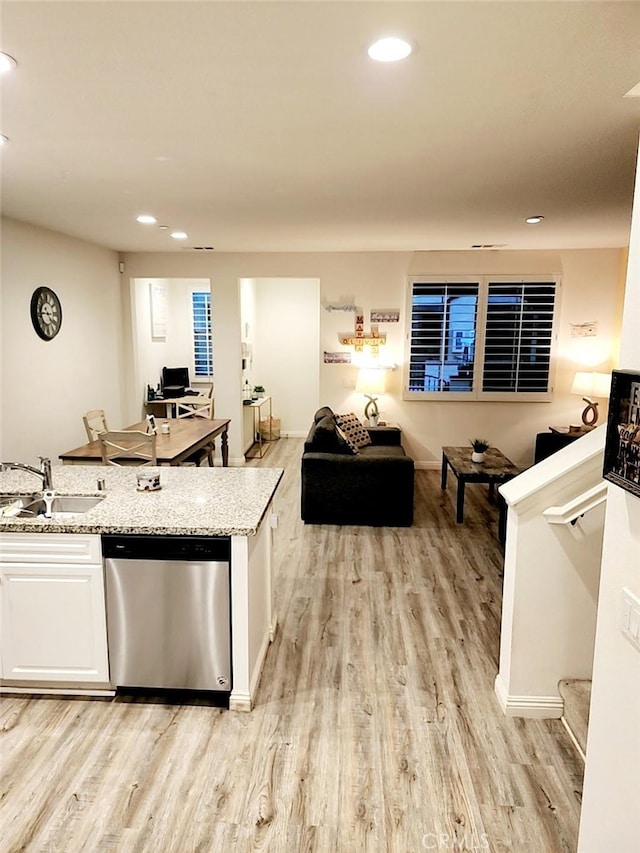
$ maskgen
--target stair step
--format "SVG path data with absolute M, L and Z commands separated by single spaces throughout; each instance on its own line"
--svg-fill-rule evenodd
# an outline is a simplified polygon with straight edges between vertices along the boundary
M 564 701 L 564 707 L 563 720 L 575 739 L 583 754 L 586 752 L 587 735 L 591 692 L 591 680 L 566 679 L 559 682 L 559 691 Z

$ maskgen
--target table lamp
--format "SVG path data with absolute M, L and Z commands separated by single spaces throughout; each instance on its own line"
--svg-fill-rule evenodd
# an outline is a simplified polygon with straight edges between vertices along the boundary
M 377 403 L 377 397 L 385 392 L 385 373 L 384 369 L 378 368 L 361 368 L 359 372 L 355 388 L 356 392 L 364 394 L 368 399 L 364 412 L 365 419 L 369 421 L 369 426 L 376 426 L 379 418 L 379 411 Z
M 594 371 L 576 372 L 571 388 L 571 393 L 581 396 L 587 404 L 582 413 L 582 423 L 588 427 L 594 427 L 598 419 L 598 404 L 593 397 L 608 398 L 610 394 L 611 375 Z

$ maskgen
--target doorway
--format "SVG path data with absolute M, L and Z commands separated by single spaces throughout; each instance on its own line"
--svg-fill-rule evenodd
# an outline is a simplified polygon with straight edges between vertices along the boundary
M 312 417 L 319 404 L 320 302 L 320 280 L 316 278 L 261 278 L 240 279 L 241 333 L 243 347 L 242 384 L 261 385 L 272 399 L 273 415 L 281 420 L 281 436 L 303 437 L 307 434 Z

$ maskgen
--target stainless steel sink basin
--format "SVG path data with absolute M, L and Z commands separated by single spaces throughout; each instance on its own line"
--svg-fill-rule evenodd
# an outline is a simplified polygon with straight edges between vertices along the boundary
M 27 505 L 40 498 L 39 493 L 18 494 L 14 493 L 2 493 L 0 496 L 0 515 L 6 514 L 15 516 L 17 511 Z
M 55 496 L 51 502 L 51 519 L 61 519 L 68 518 L 83 514 L 96 506 L 103 500 L 105 496 Z M 18 511 L 12 513 L 14 517 L 27 518 L 44 517 L 47 508 L 46 503 L 40 496 L 17 497 L 19 504 Z

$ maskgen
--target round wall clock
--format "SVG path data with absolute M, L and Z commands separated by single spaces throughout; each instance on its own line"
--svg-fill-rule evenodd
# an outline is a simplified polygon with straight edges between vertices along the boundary
M 44 340 L 48 341 L 53 339 L 59 331 L 62 323 L 62 308 L 61 303 L 56 293 L 48 287 L 38 287 L 32 294 L 30 310 L 32 323 L 37 334 Z

